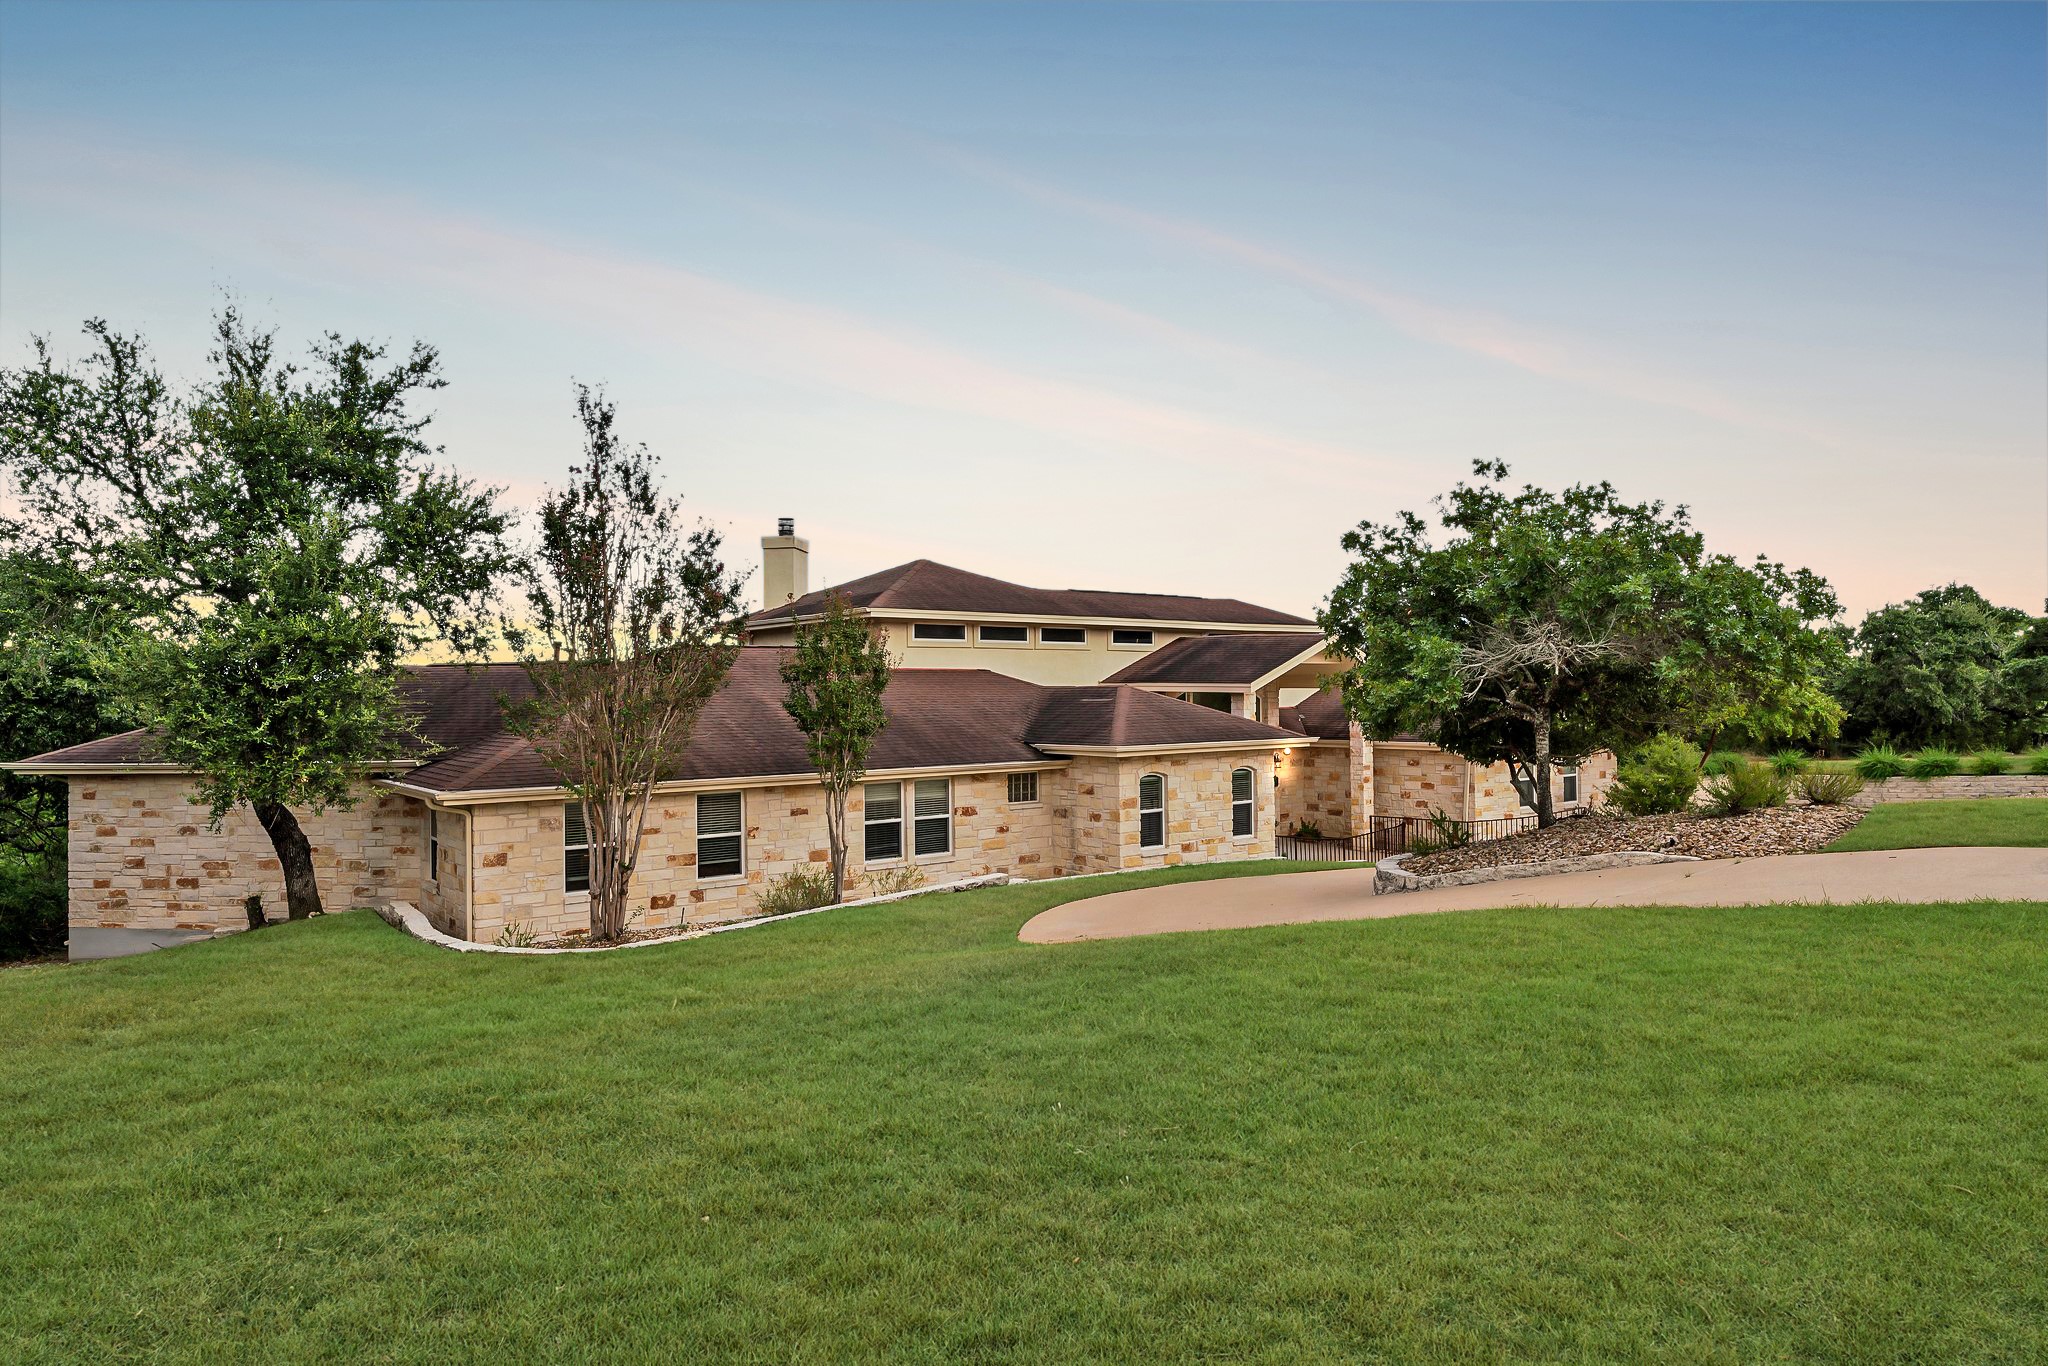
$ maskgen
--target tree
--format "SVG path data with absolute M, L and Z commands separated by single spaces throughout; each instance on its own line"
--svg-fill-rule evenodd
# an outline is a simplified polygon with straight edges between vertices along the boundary
M 279 858 L 292 919 L 321 910 L 309 844 L 293 807 L 349 806 L 374 763 L 390 759 L 414 727 L 393 686 L 399 660 L 440 639 L 471 653 L 491 638 L 495 582 L 516 563 L 495 494 L 435 465 L 414 399 L 442 385 L 435 351 L 421 344 L 386 368 L 384 348 L 328 334 L 303 370 L 278 358 L 274 333 L 249 330 L 232 308 L 218 318 L 209 378 L 182 395 L 161 377 L 140 341 L 89 320 L 95 351 L 75 368 L 61 368 L 38 337 L 33 365 L 0 372 L 0 469 L 11 483 L 17 509 L 0 518 L 0 550 L 33 553 L 51 579 L 51 592 L 121 626 L 110 634 L 111 679 L 168 760 L 193 768 L 215 826 L 235 804 L 249 802 Z
M 1739 721 L 1779 723 L 1830 732 L 1837 713 L 1821 692 L 1821 671 L 1834 646 L 1816 624 L 1836 615 L 1835 599 L 1823 579 L 1761 559 L 1748 566 L 1706 551 L 1684 508 L 1624 503 L 1609 484 L 1572 486 L 1560 495 L 1530 486 L 1510 493 L 1506 464 L 1480 461 L 1472 483 L 1459 483 L 1435 503 L 1447 540 L 1433 545 L 1425 520 L 1411 511 L 1385 526 L 1365 522 L 1342 539 L 1354 559 L 1320 617 L 1330 642 L 1358 662 L 1340 680 L 1347 709 L 1373 739 L 1412 730 L 1477 763 L 1505 762 L 1544 826 L 1554 822 L 1550 770 L 1603 749 L 1620 750 L 1666 730 L 1694 733 Z
M 848 793 L 865 775 L 868 751 L 886 723 L 882 700 L 892 670 L 886 635 L 875 633 L 834 593 L 821 620 L 796 627 L 794 647 L 779 671 L 788 690 L 784 706 L 806 737 L 808 753 L 826 794 L 828 837 L 833 905 L 843 900 L 847 847 L 845 828 Z
M 659 490 L 656 458 L 643 446 L 625 446 L 616 434 L 614 406 L 585 386 L 577 386 L 577 412 L 585 433 L 583 463 L 571 467 L 566 488 L 546 494 L 540 513 L 540 538 L 527 589 L 536 642 L 551 653 L 525 657 L 535 697 L 509 711 L 509 721 L 555 769 L 584 808 L 590 860 L 589 923 L 592 942 L 616 942 L 628 929 L 627 900 L 655 784 L 679 772 L 699 713 L 724 684 L 738 651 L 740 581 L 723 565 L 719 533 L 704 524 L 686 532 L 681 525 L 681 501 Z
M 2017 609 L 1996 606 L 1968 585 L 1950 584 L 1868 613 L 1853 635 L 1851 653 L 1833 678 L 1833 694 L 1848 713 L 1845 734 L 1856 741 L 1881 741 L 1911 748 L 1935 745 L 1967 749 L 1989 744 L 2025 746 L 2048 732 L 2048 627 Z

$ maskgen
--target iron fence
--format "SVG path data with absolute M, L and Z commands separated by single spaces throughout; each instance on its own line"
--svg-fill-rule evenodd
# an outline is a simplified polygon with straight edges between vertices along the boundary
M 1538 817 L 1532 815 L 1464 821 L 1427 817 L 1371 816 L 1367 829 L 1345 836 L 1322 836 L 1278 835 L 1275 850 L 1283 858 L 1324 861 L 1366 862 L 1431 846 L 1486 842 L 1536 829 Z

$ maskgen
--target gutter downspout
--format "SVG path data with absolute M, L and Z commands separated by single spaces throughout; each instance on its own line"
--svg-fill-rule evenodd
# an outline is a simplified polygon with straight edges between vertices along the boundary
M 474 943 L 473 906 L 476 865 L 474 857 L 474 811 L 465 809 L 462 813 L 465 827 L 465 901 L 464 939 Z

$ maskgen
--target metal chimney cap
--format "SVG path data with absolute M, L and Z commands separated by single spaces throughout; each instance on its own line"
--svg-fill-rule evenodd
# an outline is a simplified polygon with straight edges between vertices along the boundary
M 780 517 L 777 524 L 777 535 L 782 536 L 793 536 L 795 532 L 795 523 L 793 517 Z

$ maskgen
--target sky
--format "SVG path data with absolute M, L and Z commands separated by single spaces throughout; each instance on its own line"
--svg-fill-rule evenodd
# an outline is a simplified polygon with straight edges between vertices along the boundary
M 446 376 L 430 431 L 451 463 L 529 507 L 578 455 L 572 383 L 601 383 L 679 490 L 747 566 L 780 515 L 811 540 L 813 587 L 922 557 L 1029 584 L 1221 595 L 1311 613 L 1342 574 L 1344 530 L 1426 505 L 1484 457 L 1546 487 L 1609 479 L 1629 498 L 1688 504 L 1713 549 L 1807 565 L 1832 580 L 1853 615 L 1951 580 L 2037 612 L 2048 594 L 2048 6 L 2028 4 L 853 6 L 43 3 L 0 3 L 0 364 L 21 364 L 36 333 L 77 356 L 88 316 L 146 336 L 172 376 L 200 374 L 213 312 L 229 299 L 295 347 L 327 331 L 439 348 Z

